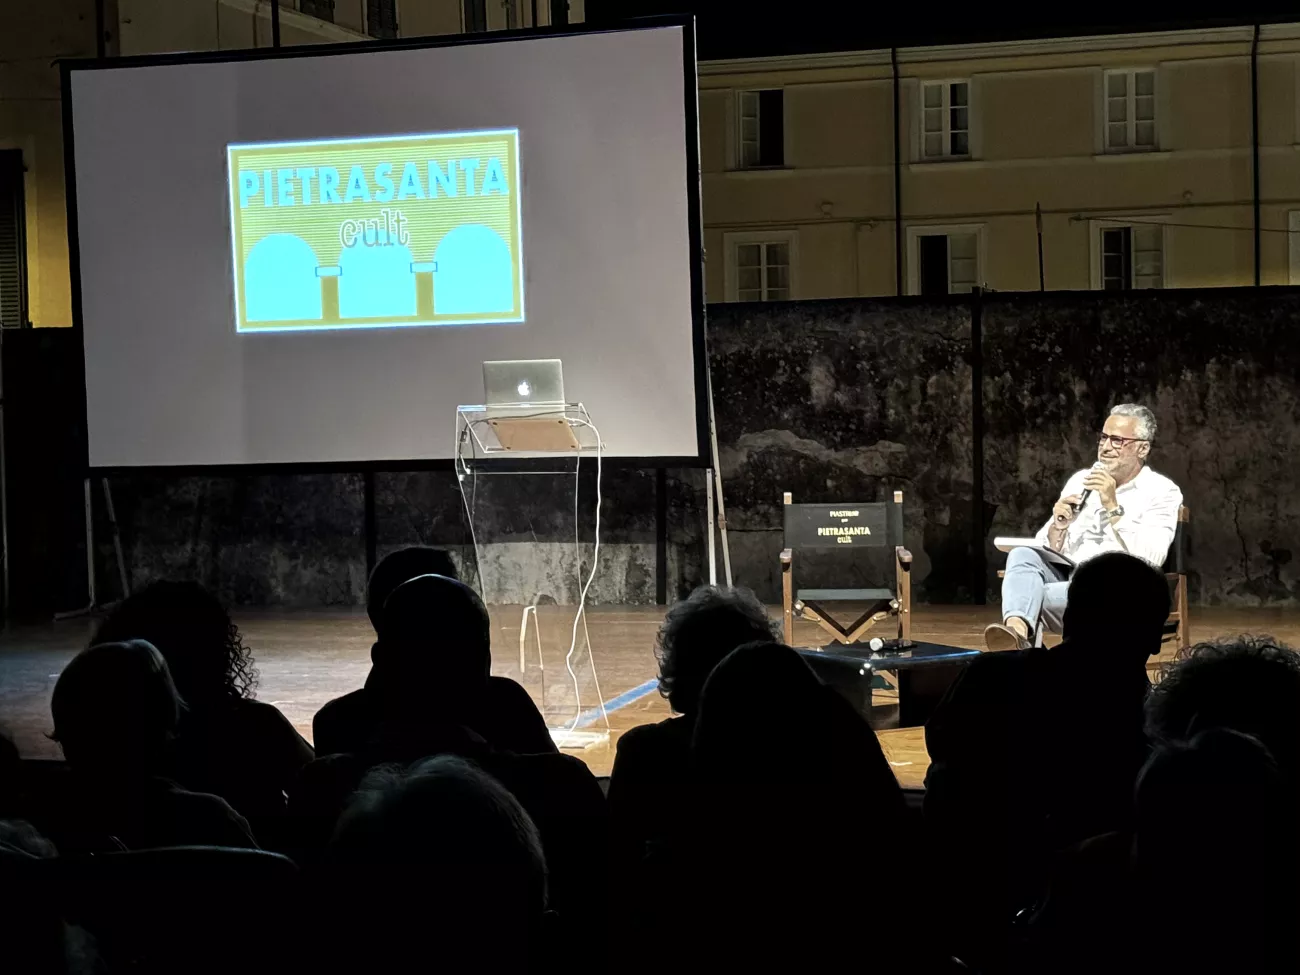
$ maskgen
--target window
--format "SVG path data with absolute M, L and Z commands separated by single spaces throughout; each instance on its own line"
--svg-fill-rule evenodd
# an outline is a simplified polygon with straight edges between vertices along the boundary
M 1100 232 L 1100 287 L 1105 290 L 1120 290 L 1158 288 L 1163 287 L 1163 264 L 1162 229 L 1161 225 L 1104 226 Z
M 912 240 L 911 251 L 913 272 L 911 282 L 911 293 L 926 295 L 943 295 L 969 292 L 976 286 L 981 284 L 979 254 L 980 246 L 978 229 L 972 228 L 939 231 L 926 228 L 909 231 Z
M 737 135 L 737 160 L 740 169 L 784 166 L 784 102 L 782 89 L 763 90 L 738 92 L 737 103 L 738 130 Z
M 759 231 L 725 234 L 726 266 L 726 298 L 732 301 L 784 301 L 795 297 L 794 277 L 797 264 L 797 234 L 792 231 Z
M 1105 148 L 1109 151 L 1151 150 L 1157 147 L 1155 92 L 1156 77 L 1154 69 L 1107 71 L 1104 77 L 1105 113 Z
M 28 325 L 27 286 L 26 219 L 24 189 L 24 169 L 21 150 L 0 150 L 0 327 L 19 327 Z
M 569 23 L 569 5 L 568 0 L 551 0 L 550 7 L 550 23 L 553 26 L 566 25 Z
M 298 9 L 303 13 L 327 22 L 334 22 L 334 0 L 298 0 Z
M 464 32 L 481 32 L 487 30 L 486 0 L 462 0 L 463 28 Z
M 397 12 L 396 8 L 397 0 L 366 0 L 367 26 L 368 33 L 374 38 L 396 38 L 398 34 Z
M 969 101 L 970 87 L 967 81 L 927 82 L 922 85 L 922 158 L 927 159 L 960 158 L 970 156 L 970 110 Z

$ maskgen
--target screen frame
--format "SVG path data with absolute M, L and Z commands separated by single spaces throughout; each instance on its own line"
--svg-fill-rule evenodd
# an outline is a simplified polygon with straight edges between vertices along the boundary
M 344 55 L 399 50 L 419 50 L 534 39 L 616 33 L 667 28 L 681 28 L 686 146 L 686 174 L 696 445 L 695 455 L 646 457 L 624 456 L 603 459 L 609 467 L 649 469 L 710 467 L 709 386 L 705 315 L 698 93 L 695 24 L 693 15 L 668 15 L 633 19 L 617 23 L 494 31 L 480 33 L 205 52 L 184 52 L 104 58 L 65 59 L 60 61 L 65 189 L 68 232 L 72 325 L 82 344 L 81 413 L 87 424 L 78 464 L 87 476 L 159 475 L 253 475 L 452 470 L 457 462 L 454 457 L 371 461 L 338 461 L 192 465 L 90 466 L 89 459 L 89 428 L 76 178 L 76 154 L 72 98 L 72 73 L 133 68 Z M 553 467 L 558 458 L 504 459 L 487 461 L 493 469 L 528 471 Z

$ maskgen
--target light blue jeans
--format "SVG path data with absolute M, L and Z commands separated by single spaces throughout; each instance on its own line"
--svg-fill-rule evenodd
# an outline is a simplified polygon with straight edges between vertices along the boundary
M 1025 620 L 1035 629 L 1036 643 L 1040 643 L 1044 627 L 1051 632 L 1061 632 L 1069 585 L 1068 571 L 1065 567 L 1046 562 L 1036 550 L 1026 547 L 1014 548 L 1008 555 L 1002 587 L 1002 613 L 1004 621 L 1013 617 L 1019 617 Z

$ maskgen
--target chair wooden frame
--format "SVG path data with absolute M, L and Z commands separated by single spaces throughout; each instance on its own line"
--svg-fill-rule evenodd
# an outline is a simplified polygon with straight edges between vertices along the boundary
M 1181 505 L 1178 512 L 1178 519 L 1173 540 L 1164 567 L 1165 578 L 1171 585 L 1171 611 L 1166 621 L 1161 644 L 1174 643 L 1178 653 L 1190 648 L 1190 611 L 1188 581 L 1186 568 L 1190 513 L 1187 505 Z M 999 580 L 1005 576 L 1005 570 L 999 570 L 997 574 Z
M 794 553 L 792 547 L 784 547 L 780 555 L 782 586 L 782 621 L 784 642 L 793 647 L 795 618 L 815 622 L 837 642 L 846 645 L 857 644 L 874 625 L 891 617 L 897 618 L 897 639 L 905 643 L 911 642 L 911 578 L 912 554 L 901 544 L 894 544 L 895 587 L 889 597 L 872 599 L 866 610 L 847 626 L 837 621 L 822 603 L 849 600 L 856 592 L 875 592 L 870 590 L 817 590 L 820 598 L 801 598 L 794 585 Z M 903 491 L 895 491 L 888 512 L 890 541 L 901 542 L 903 535 L 902 509 Z M 792 493 L 784 492 L 783 505 L 792 505 Z
M 1172 601 L 1171 612 L 1165 624 L 1165 634 L 1163 642 L 1174 642 L 1179 653 L 1190 647 L 1190 629 L 1188 580 L 1186 568 L 1190 512 L 1186 504 L 1179 507 L 1175 536 L 1165 566 L 1166 579 L 1172 584 Z

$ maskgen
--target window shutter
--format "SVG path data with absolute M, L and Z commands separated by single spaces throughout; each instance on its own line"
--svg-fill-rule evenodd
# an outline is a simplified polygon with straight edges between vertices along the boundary
M 21 150 L 2 150 L 0 154 L 0 327 L 20 327 L 28 325 L 24 183 L 24 171 Z
M 396 38 L 398 33 L 398 26 L 396 16 L 396 0 L 367 0 L 367 22 L 370 35 L 377 38 Z

